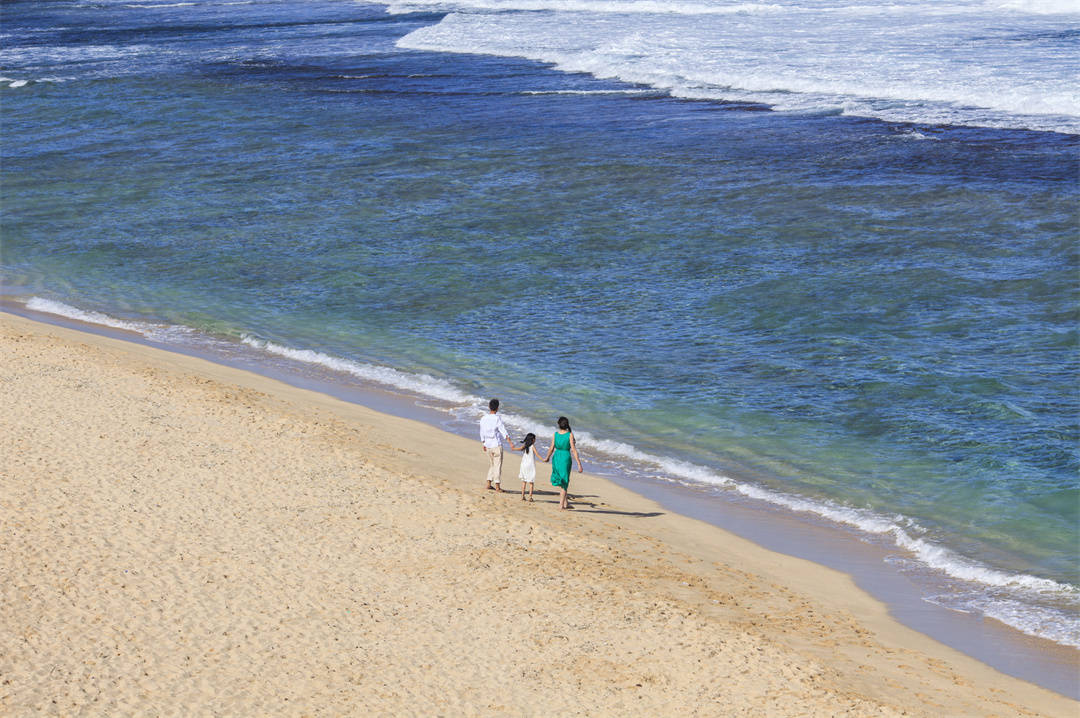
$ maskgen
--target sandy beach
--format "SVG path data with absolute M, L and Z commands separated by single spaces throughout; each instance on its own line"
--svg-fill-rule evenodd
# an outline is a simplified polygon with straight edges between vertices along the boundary
M 570 492 L 580 497 L 573 512 L 560 512 L 541 467 L 536 503 L 482 490 L 486 461 L 476 442 L 239 370 L 140 345 L 0 314 L 0 383 L 5 401 L 0 434 L 0 572 L 0 712 L 6 715 L 329 715 L 1076 716 L 1078 703 L 1004 675 L 899 624 L 846 576 L 809 562 L 772 553 L 715 527 L 676 515 L 599 477 L 575 475 Z M 516 457 L 509 456 L 503 477 L 516 490 Z

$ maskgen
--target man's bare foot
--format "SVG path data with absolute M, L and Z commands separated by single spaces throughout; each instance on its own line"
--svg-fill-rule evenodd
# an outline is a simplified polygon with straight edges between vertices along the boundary
M 530 496 L 528 499 L 529 502 L 534 502 L 533 497 Z

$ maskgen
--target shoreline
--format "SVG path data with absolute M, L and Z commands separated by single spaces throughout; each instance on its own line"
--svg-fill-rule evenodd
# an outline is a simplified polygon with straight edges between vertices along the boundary
M 619 464 L 608 458 L 590 461 L 592 473 L 683 516 L 694 518 L 733 533 L 763 548 L 837 570 L 851 577 L 855 584 L 886 606 L 890 615 L 905 626 L 1008 675 L 1024 680 L 1080 701 L 1080 649 L 1021 631 L 988 615 L 960 610 L 932 601 L 928 589 L 949 591 L 949 585 L 935 586 L 934 579 L 898 569 L 892 562 L 897 556 L 897 547 L 873 535 L 863 536 L 847 526 L 736 493 L 723 493 L 701 487 L 653 481 L 620 470 Z M 89 316 L 81 318 L 27 307 L 21 295 L 0 295 L 0 311 L 50 325 L 112 338 L 237 369 L 400 418 L 413 420 L 456 436 L 471 438 L 473 428 L 449 417 L 430 396 L 379 387 L 377 383 L 346 381 L 337 373 L 290 358 L 259 352 L 253 343 L 243 346 L 209 336 L 198 342 L 163 341 L 148 334 L 146 321 Z
M 752 540 L 776 550 L 809 559 L 852 574 L 863 586 L 902 585 L 906 591 L 871 590 L 910 625 L 1003 671 L 1080 699 L 1080 688 L 1072 670 L 1080 648 L 1073 579 L 1063 584 L 1036 571 L 992 565 L 932 537 L 917 518 L 886 509 L 863 509 L 843 496 L 828 498 L 804 494 L 797 486 L 789 492 L 766 471 L 741 463 L 702 464 L 691 456 L 665 453 L 643 436 L 639 442 L 584 432 L 577 435 L 589 454 L 593 471 L 654 499 L 667 495 L 673 483 L 677 503 L 699 509 L 686 498 L 701 499 L 722 514 L 733 505 L 744 506 L 765 524 L 783 531 L 797 523 L 794 539 L 759 530 Z M 471 437 L 475 430 L 470 413 L 488 401 L 468 388 L 468 378 L 406 369 L 302 342 L 295 344 L 284 337 L 264 338 L 235 326 L 230 335 L 146 316 L 112 315 L 34 296 L 23 305 L 29 315 L 123 338 L 244 369 L 405 418 L 413 418 L 458 435 Z M 549 429 L 515 406 L 531 405 L 531 397 L 508 398 L 498 390 L 509 410 L 503 417 L 516 432 L 534 431 L 541 435 Z M 829 533 L 838 529 L 837 555 L 805 550 L 804 531 Z M 879 558 L 889 566 L 846 560 L 849 553 L 861 554 L 864 542 L 882 547 Z M 1068 659 L 1043 660 L 1043 654 L 1061 655 L 1063 645 Z M 1061 602 L 1038 596 L 1047 591 Z M 756 529 L 756 520 L 745 524 Z
M 598 470 L 596 461 L 590 461 L 593 474 L 677 514 L 705 522 L 770 551 L 805 560 L 847 574 L 858 587 L 885 606 L 890 616 L 901 624 L 1005 674 L 1080 701 L 1080 650 L 1023 632 L 992 617 L 960 611 L 927 600 L 925 580 L 897 570 L 887 559 L 896 555 L 896 547 L 864 538 L 848 528 L 740 495 L 731 497 L 682 485 L 650 481 L 620 472 L 617 465 L 605 459 Z M 299 389 L 311 391 L 401 419 L 412 420 L 457 437 L 471 436 L 439 409 L 425 405 L 430 399 L 377 387 L 339 381 L 332 372 L 312 371 L 290 359 L 269 362 L 246 352 L 224 353 L 212 343 L 207 345 L 155 341 L 138 327 L 124 328 L 27 308 L 18 295 L 0 296 L 0 313 L 96 336 L 101 336 L 246 372 Z
M 669 512 L 651 500 L 604 479 L 586 474 L 577 484 L 587 491 L 585 510 L 561 520 L 554 511 L 530 514 L 527 527 L 609 547 L 629 541 L 617 562 L 592 559 L 586 566 L 602 568 L 596 582 L 625 587 L 627 563 L 640 570 L 657 562 L 673 562 L 674 570 L 660 571 L 650 579 L 684 603 L 692 616 L 726 643 L 745 637 L 748 625 L 772 648 L 781 645 L 791 654 L 779 664 L 790 667 L 806 661 L 820 663 L 830 675 L 823 699 L 835 700 L 853 685 L 860 686 L 859 700 L 872 700 L 883 706 L 925 711 L 945 699 L 956 714 L 1013 714 L 1015 700 L 1045 715 L 1070 714 L 1077 703 L 1037 686 L 1008 677 L 893 620 L 883 604 L 856 588 L 850 578 L 829 568 L 770 551 L 715 526 Z M 482 459 L 471 441 L 413 421 L 391 416 L 246 371 L 135 342 L 120 340 L 2 313 L 5 353 L 14 352 L 13 335 L 41 351 L 97 355 L 100 360 L 83 364 L 80 375 L 85 382 L 126 368 L 119 376 L 153 375 L 168 385 L 211 385 L 218 404 L 270 415 L 284 406 L 293 418 L 312 427 L 327 422 L 351 429 L 349 442 L 330 441 L 332 456 L 352 451 L 357 423 L 372 432 L 364 438 L 363 461 L 401 476 L 381 490 L 403 493 L 397 503 L 409 507 L 408 522 L 424 524 L 425 504 L 418 496 L 443 496 L 484 513 L 485 524 L 494 521 L 512 534 L 527 520 L 497 498 L 474 490 Z M 761 605 L 740 606 L 735 593 L 754 594 Z M 335 486 L 340 498 L 359 488 L 346 479 Z M 402 481 L 415 481 L 428 488 L 418 492 L 401 490 Z M 170 468 L 152 453 L 139 459 L 157 462 L 159 473 Z M 668 705 L 671 696 L 660 690 L 657 705 Z M 105 459 L 100 452 L 85 458 L 92 465 Z M 615 704 L 601 701 L 593 706 L 610 711 Z M 758 686 L 769 677 L 750 671 Z M 13 634 L 30 630 L 18 619 Z M 602 600 L 584 604 L 602 613 Z M 437 524 L 426 529 L 437 534 L 449 528 Z M 612 641 L 610 630 L 591 639 Z M 935 697 L 907 705 L 914 695 Z M 154 399 L 146 395 L 132 399 L 136 405 Z M 70 406 L 72 397 L 56 396 L 55 400 Z M 245 435 L 234 440 L 253 443 L 257 437 Z M 737 586 L 716 587 L 716 582 L 735 581 Z M 25 651 L 11 652 L 7 655 L 28 657 Z M 20 454 L 22 466 L 33 454 Z M 857 666 L 872 666 L 869 675 Z M 790 703 L 782 712 L 797 712 Z M 102 355 L 112 364 L 103 368 Z M 472 472 L 459 468 L 476 464 Z M 566 580 L 557 574 L 548 580 Z

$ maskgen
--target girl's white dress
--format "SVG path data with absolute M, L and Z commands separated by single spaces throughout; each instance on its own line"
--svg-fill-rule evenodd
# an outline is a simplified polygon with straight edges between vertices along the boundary
M 533 451 L 531 446 L 528 451 L 522 455 L 519 472 L 519 480 L 530 483 L 534 482 L 536 472 Z

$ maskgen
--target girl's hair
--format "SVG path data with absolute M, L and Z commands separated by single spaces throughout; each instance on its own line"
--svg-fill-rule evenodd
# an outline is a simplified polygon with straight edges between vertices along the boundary
M 570 431 L 570 424 L 568 418 L 564 416 L 560 416 L 557 421 L 557 425 L 560 430 L 566 431 Z
M 531 433 L 527 433 L 523 439 L 523 445 L 522 449 L 524 453 L 528 454 L 530 449 L 535 442 L 536 438 L 535 434 L 530 432 Z

